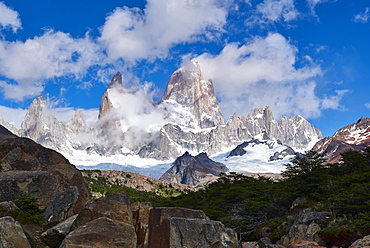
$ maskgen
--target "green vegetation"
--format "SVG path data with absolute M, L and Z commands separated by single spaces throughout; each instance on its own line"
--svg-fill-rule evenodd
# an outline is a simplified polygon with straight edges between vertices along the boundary
M 327 227 L 320 232 L 320 236 L 330 245 L 346 247 L 359 237 L 370 234 L 370 147 L 360 151 L 350 151 L 343 154 L 341 163 L 324 165 L 323 156 L 314 152 L 308 152 L 299 157 L 293 158 L 283 174 L 284 178 L 279 181 L 274 181 L 264 177 L 253 178 L 234 173 L 224 175 L 204 189 L 192 192 L 185 192 L 173 198 L 169 193 L 164 197 L 151 192 L 140 191 L 107 182 L 104 178 L 92 179 L 85 178 L 93 192 L 101 192 L 105 194 L 121 191 L 127 192 L 133 201 L 151 201 L 154 206 L 176 206 L 202 210 L 212 219 L 222 221 L 226 225 L 237 230 L 244 240 L 256 240 L 262 228 L 269 231 L 271 240 L 276 240 L 287 233 L 289 226 L 296 216 L 288 211 L 294 200 L 300 197 L 307 199 L 306 203 L 299 207 L 304 208 L 310 207 L 317 210 L 330 212 L 330 219 Z M 157 187 L 163 189 L 163 185 Z M 169 190 L 169 187 L 163 190 Z
M 14 201 L 14 202 L 19 209 L 11 211 L 10 214 L 16 221 L 18 221 L 23 224 L 34 224 L 41 225 L 41 223 L 44 218 L 45 217 L 41 214 L 45 211 L 44 210 L 38 202 L 38 197 L 24 196 Z M 5 209 L 6 208 L 2 209 L 4 211 Z

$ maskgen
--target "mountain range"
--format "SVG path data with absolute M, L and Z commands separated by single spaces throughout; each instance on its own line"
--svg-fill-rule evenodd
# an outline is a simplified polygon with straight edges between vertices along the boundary
M 229 161 L 234 164 L 237 157 L 249 156 L 249 160 L 242 162 L 256 164 L 262 161 L 266 164 L 292 157 L 298 152 L 308 150 L 312 148 L 320 152 L 327 151 L 331 154 L 342 149 L 337 147 L 363 145 L 370 141 L 369 122 L 367 118 L 360 119 L 358 123 L 347 126 L 335 133 L 333 137 L 322 139 L 321 132 L 301 116 L 288 117 L 282 116 L 277 122 L 269 106 L 265 106 L 246 116 L 239 116 L 235 114 L 225 121 L 216 97 L 212 81 L 205 78 L 197 61 L 192 60 L 190 64 L 174 72 L 169 80 L 162 98 L 159 102 L 155 102 L 144 95 L 141 89 L 133 90 L 123 85 L 122 76 L 119 72 L 112 78 L 111 83 L 102 97 L 97 121 L 91 127 L 86 124 L 82 110 L 77 109 L 72 119 L 67 122 L 60 121 L 50 113 L 45 99 L 42 95 L 32 101 L 19 130 L 5 121 L 0 115 L 0 123 L 17 135 L 30 138 L 36 142 L 60 152 L 70 159 L 92 156 L 103 158 L 117 158 L 115 162 L 108 163 L 123 164 L 121 160 L 130 157 L 156 160 L 158 164 L 169 163 L 187 152 L 194 155 L 205 153 L 219 162 Z M 251 149 L 247 155 L 238 153 L 235 158 L 233 149 L 242 144 L 246 146 L 239 148 L 239 152 Z M 226 164 L 229 169 L 237 170 L 241 167 Z M 139 105 L 135 102 L 136 98 L 142 99 Z M 334 155 L 326 155 L 333 159 Z M 255 147 L 260 153 L 255 153 Z M 161 170 L 166 171 L 170 166 Z M 259 172 L 272 172 L 264 170 Z M 248 172 L 248 168 L 243 171 Z

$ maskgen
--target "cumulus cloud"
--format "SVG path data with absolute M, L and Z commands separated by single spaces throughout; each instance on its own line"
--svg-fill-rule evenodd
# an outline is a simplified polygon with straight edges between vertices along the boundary
M 353 19 L 354 22 L 365 23 L 367 23 L 370 17 L 370 8 L 366 8 L 364 12 L 360 13 L 355 15 Z
M 72 38 L 69 34 L 48 30 L 43 35 L 29 39 L 24 42 L 20 41 L 14 41 L 12 42 L 4 40 L 0 41 L 0 74 L 11 80 L 8 81 L 1 81 L 0 84 L 5 98 L 20 101 L 27 97 L 38 95 L 43 91 L 45 80 L 66 76 L 80 77 L 84 75 L 89 67 L 98 62 L 98 57 L 99 47 L 92 41 L 87 34 L 84 38 L 76 39 Z
M 349 90 L 337 90 L 335 91 L 336 95 L 328 96 L 325 95 L 322 100 L 322 109 L 330 109 L 339 110 L 343 110 L 345 109 L 344 106 L 340 105 L 340 101 L 343 97 L 343 96 L 349 92 Z
M 264 2 L 257 5 L 256 9 L 258 14 L 260 14 L 265 22 L 275 22 L 280 21 L 289 22 L 296 19 L 298 17 L 299 13 L 295 6 L 294 1 L 295 0 L 265 0 Z
M 19 29 L 21 28 L 21 21 L 19 17 L 19 13 L 16 11 L 15 11 L 7 6 L 2 2 L 0 2 L 0 29 L 9 28 L 10 28 L 15 32 Z
M 366 103 L 365 106 L 365 107 L 370 109 L 370 103 Z
M 190 42 L 196 40 L 199 35 L 207 35 L 207 31 L 213 30 L 221 30 L 225 24 L 227 14 L 226 10 L 218 6 L 216 0 L 206 0 L 202 1 L 192 0 L 156 0 L 158 1 L 149 1 L 143 11 L 137 8 L 126 8 L 128 7 L 117 8 L 107 17 L 104 25 L 101 29 L 101 36 L 99 40 L 107 49 L 107 53 L 111 59 L 116 59 L 121 58 L 133 62 L 137 60 L 158 57 L 162 58 L 167 56 L 168 50 L 176 44 Z
M 205 76 L 212 79 L 215 87 L 215 90 L 225 117 L 231 116 L 235 112 L 242 115 L 246 115 L 255 109 L 269 104 L 276 116 L 284 115 L 299 114 L 307 118 L 318 117 L 323 109 L 339 107 L 339 102 L 345 91 L 337 92 L 335 96 L 330 96 L 323 99 L 319 98 L 315 93 L 316 85 L 314 78 L 322 74 L 320 66 L 307 59 L 306 65 L 300 68 L 296 66 L 298 49 L 281 35 L 277 33 L 271 33 L 266 38 L 256 37 L 246 44 L 242 45 L 234 43 L 226 45 L 219 55 L 213 55 L 206 53 L 201 55 L 196 58 L 199 62 L 204 72 Z

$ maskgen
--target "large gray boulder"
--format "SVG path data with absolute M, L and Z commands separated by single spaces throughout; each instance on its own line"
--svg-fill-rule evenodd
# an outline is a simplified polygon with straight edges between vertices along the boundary
M 13 219 L 13 218 L 9 216 L 5 216 L 7 217 L 0 218 L 0 247 L 5 248 L 13 248 L 11 247 L 18 248 L 31 248 L 31 247 L 20 224 Z
M 203 211 L 180 208 L 155 208 L 151 210 L 150 221 L 149 248 L 165 248 L 188 247 L 213 247 L 217 248 L 226 247 L 230 248 L 234 247 L 238 247 L 238 243 L 236 233 L 233 229 L 225 228 L 221 222 L 212 221 L 205 215 Z
M 65 237 L 67 236 L 70 231 L 70 228 L 72 224 L 77 217 L 77 215 L 72 215 L 74 216 L 70 217 L 62 222 L 42 233 L 41 236 L 42 238 L 46 243 L 48 245 L 52 248 L 56 248 L 60 246 Z

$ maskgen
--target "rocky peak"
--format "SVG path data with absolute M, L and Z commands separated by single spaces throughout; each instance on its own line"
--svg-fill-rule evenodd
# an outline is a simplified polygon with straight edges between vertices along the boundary
M 117 86 L 122 85 L 122 76 L 120 72 L 117 72 L 116 75 L 114 75 L 111 81 L 110 85 L 103 95 L 100 106 L 98 119 L 99 118 L 100 119 L 110 111 L 110 108 L 111 110 L 113 106 L 111 101 L 109 97 L 109 91 L 113 88 Z
M 368 141 L 370 141 L 370 118 L 366 118 L 362 117 L 355 123 L 346 126 L 338 130 L 333 136 L 335 139 L 346 142 L 350 144 L 359 144 Z
M 194 115 L 196 124 L 201 128 L 213 127 L 223 123 L 223 117 L 218 102 L 216 98 L 212 81 L 204 79 L 201 69 L 197 61 L 193 60 L 185 66 L 179 69 L 173 73 L 167 85 L 167 87 L 162 98 L 162 101 L 174 101 L 190 110 L 190 112 Z
M 83 113 L 82 109 L 77 109 L 73 117 L 72 118 L 67 124 L 71 129 L 73 132 L 77 133 L 82 132 L 86 130 L 86 125 L 85 121 L 83 117 Z

